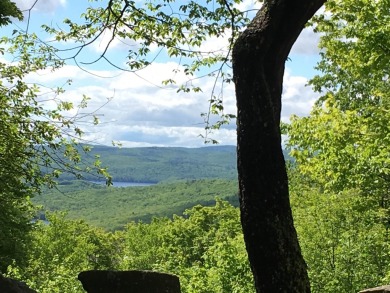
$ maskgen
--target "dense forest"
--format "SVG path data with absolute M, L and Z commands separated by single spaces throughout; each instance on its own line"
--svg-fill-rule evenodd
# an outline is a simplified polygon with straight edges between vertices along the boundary
M 90 269 L 136 269 L 155 270 L 177 274 L 180 278 L 183 292 L 255 292 L 242 234 L 239 217 L 237 187 L 237 180 L 222 179 L 198 179 L 161 182 L 152 186 L 124 187 L 105 186 L 84 181 L 60 181 L 56 189 L 46 189 L 32 200 L 43 207 L 45 221 L 36 221 L 28 240 L 29 246 L 23 249 L 23 260 L 8 266 L 7 275 L 24 281 L 43 292 L 51 292 L 55 288 L 62 292 L 84 292 L 76 278 L 80 271 Z M 296 226 L 303 252 L 309 268 L 313 292 L 355 292 L 364 287 L 376 286 L 382 280 L 389 280 L 389 245 L 386 226 L 382 224 L 376 202 L 364 199 L 362 192 L 356 189 L 345 190 L 339 193 L 326 193 L 299 172 L 295 164 L 291 164 L 289 173 L 292 205 Z
M 224 110 L 222 91 L 218 94 L 214 91 L 231 83 L 231 47 L 250 22 L 251 11 L 242 10 L 243 1 L 187 1 L 176 8 L 173 1 L 158 0 L 141 3 L 130 1 L 114 0 L 87 8 L 79 22 L 64 20 L 66 30 L 46 25 L 42 28 L 53 40 L 49 43 L 27 28 L 19 28 L 1 38 L 0 45 L 0 175 L 0 274 L 21 281 L 41 293 L 64 292 L 84 292 L 76 276 L 83 270 L 152 270 L 179 275 L 182 293 L 236 293 L 259 292 L 256 281 L 258 275 L 248 254 L 248 235 L 244 233 L 239 192 L 243 186 L 237 178 L 236 146 L 219 146 L 196 148 L 125 148 L 94 145 L 84 139 L 83 125 L 99 125 L 99 116 L 85 111 L 91 99 L 85 95 L 78 105 L 61 99 L 62 87 L 31 82 L 30 76 L 45 71 L 56 73 L 66 67 L 69 59 L 77 63 L 85 46 L 92 45 L 108 28 L 114 37 L 138 42 L 129 52 L 126 70 L 136 72 L 156 61 L 150 50 L 151 45 L 160 48 L 170 58 L 186 59 L 185 74 L 193 79 L 178 86 L 178 91 L 190 94 L 203 92 L 194 80 L 199 71 L 220 68 L 205 76 L 215 78 L 208 113 L 201 114 L 205 119 L 205 142 L 216 142 L 209 136 L 236 117 Z M 291 207 L 296 234 L 313 293 L 354 293 L 365 288 L 390 284 L 390 88 L 389 84 L 390 44 L 390 1 L 329 0 L 309 24 L 319 36 L 320 59 L 316 67 L 318 73 L 308 83 L 319 97 L 308 116 L 292 116 L 289 123 L 281 123 L 285 153 L 289 200 L 285 207 Z M 0 5 L 0 28 L 26 17 L 29 21 L 35 5 L 22 12 L 12 0 L 1 0 Z M 206 53 L 198 48 L 211 37 L 224 35 L 232 32 L 227 51 Z M 54 47 L 55 42 L 80 45 L 75 56 L 62 58 L 58 55 L 69 50 Z M 147 186 L 125 187 L 109 186 L 114 181 L 151 183 Z M 247 185 L 249 191 L 260 182 L 267 185 L 262 176 Z M 264 1 L 265 9 L 286 1 Z M 99 59 L 107 60 L 110 42 Z M 168 79 L 163 85 L 173 85 L 177 81 Z M 103 179 L 107 185 L 90 182 Z M 257 164 L 255 153 L 252 164 Z M 129 23 L 138 23 L 129 29 Z M 276 217 L 272 223 L 283 220 Z M 265 120 L 261 127 L 268 128 Z M 290 292 L 297 292 L 292 285 Z
M 80 181 L 75 181 L 65 185 L 57 185 L 58 189 L 48 190 L 32 199 L 34 203 L 42 206 L 42 211 L 66 211 L 69 219 L 84 219 L 87 223 L 110 230 L 122 229 L 128 222 L 135 221 L 150 222 L 153 217 L 171 217 L 175 214 L 182 215 L 185 210 L 195 205 L 200 204 L 207 206 L 213 204 L 216 198 L 227 200 L 233 205 L 238 206 L 237 184 L 236 180 L 218 179 L 200 179 L 162 183 L 150 186 L 138 187 L 123 187 L 117 188 Z M 38 217 L 44 220 L 44 213 Z
M 186 210 L 183 214 L 166 217 L 159 216 L 147 221 L 129 221 L 124 227 L 116 223 L 117 218 L 109 214 L 111 208 L 100 205 L 100 212 L 92 213 L 82 212 L 84 220 L 70 220 L 65 212 L 47 213 L 48 224 L 38 221 L 29 236 L 29 246 L 24 249 L 24 262 L 15 262 L 8 267 L 8 275 L 25 281 L 42 292 L 53 292 L 53 287 L 60 292 L 83 292 L 80 284 L 76 277 L 80 271 L 90 269 L 143 269 L 174 273 L 179 276 L 183 292 L 254 292 L 252 277 L 249 266 L 239 219 L 239 210 L 226 201 L 216 199 L 216 203 L 206 202 L 208 206 L 196 205 Z M 308 264 L 313 292 L 357 292 L 362 288 L 375 286 L 389 281 L 389 273 L 390 262 L 387 229 L 378 219 L 377 205 L 371 201 L 362 200 L 362 194 L 357 190 L 344 191 L 338 194 L 324 194 L 318 189 L 309 187 L 293 177 L 291 198 L 295 221 L 303 253 Z M 197 186 L 221 188 L 219 180 L 202 180 L 195 184 L 182 183 L 165 185 L 178 188 L 170 195 L 177 196 L 184 184 L 188 186 L 183 193 L 195 191 Z M 162 201 L 168 203 L 168 208 L 162 204 L 151 209 L 159 214 L 159 207 L 165 212 L 170 212 L 170 202 L 166 197 Z M 116 224 L 120 230 L 108 232 L 97 226 L 116 229 Z M 199 198 L 193 193 L 193 199 L 202 201 L 202 194 L 199 190 Z M 125 191 L 132 188 L 117 188 Z M 119 208 L 118 219 L 122 215 Z M 233 180 L 231 187 L 236 185 Z M 99 216 L 99 221 L 93 218 Z

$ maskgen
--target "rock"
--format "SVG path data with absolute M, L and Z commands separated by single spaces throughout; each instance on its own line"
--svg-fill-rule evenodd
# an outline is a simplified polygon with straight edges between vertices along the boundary
M 180 285 L 179 278 L 174 275 L 148 271 L 102 271 L 92 270 L 90 271 L 86 271 L 79 273 L 78 278 L 81 282 L 85 290 L 89 293 L 180 293 Z
M 23 282 L 9 278 L 4 277 L 0 273 L 0 292 L 3 293 L 36 293 L 36 291 L 30 288 Z
M 358 293 L 369 293 L 367 292 L 374 293 L 386 293 L 390 292 L 390 285 L 386 285 L 384 286 L 383 286 L 367 289 L 361 291 Z

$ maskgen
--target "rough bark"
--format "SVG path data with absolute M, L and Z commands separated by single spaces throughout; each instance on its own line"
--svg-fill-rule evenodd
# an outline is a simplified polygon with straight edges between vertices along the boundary
M 281 146 L 280 119 L 282 86 L 285 62 L 294 43 L 307 22 L 326 0 L 268 0 L 263 6 L 246 30 L 240 35 L 233 48 L 233 69 L 238 110 L 237 119 L 238 140 L 237 144 L 240 197 L 241 219 L 247 251 L 254 276 L 256 291 L 264 293 L 292 292 L 303 293 L 310 292 L 310 286 L 305 263 L 302 256 L 293 222 L 289 199 L 288 182 Z

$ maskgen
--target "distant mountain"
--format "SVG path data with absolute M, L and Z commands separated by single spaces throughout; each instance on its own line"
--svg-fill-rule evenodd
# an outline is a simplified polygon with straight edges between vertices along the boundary
M 33 202 L 43 206 L 46 211 L 67 210 L 70 218 L 83 219 L 92 224 L 111 230 L 121 229 L 127 222 L 140 220 L 148 222 L 155 216 L 163 216 L 170 217 L 174 214 L 180 214 L 186 209 L 198 204 L 208 205 L 213 204 L 216 197 L 227 200 L 233 204 L 238 205 L 238 191 L 236 161 L 236 146 L 214 146 L 198 148 L 157 147 L 135 148 L 121 148 L 101 146 L 94 146 L 93 150 L 84 156 L 84 160 L 93 161 L 95 155 L 99 154 L 103 165 L 108 167 L 114 181 L 160 183 L 154 186 L 121 188 L 107 187 L 85 181 L 78 181 L 69 175 L 62 177 L 57 189 L 47 190 L 33 198 Z M 97 180 L 91 175 L 86 175 L 87 180 Z
M 94 160 L 94 156 L 98 154 L 102 162 L 102 166 L 107 166 L 110 173 L 115 181 L 142 182 L 154 182 L 171 181 L 187 179 L 211 179 L 215 178 L 228 179 L 233 179 L 237 178 L 236 163 L 236 150 L 235 146 L 214 146 L 198 148 L 158 147 L 126 148 L 122 148 L 102 146 L 93 146 L 92 150 L 83 158 L 91 162 Z M 86 180 L 94 180 L 97 179 L 90 175 L 85 175 Z M 66 180 L 72 179 L 69 175 L 65 175 L 60 178 Z
M 147 182 L 152 183 L 181 180 L 204 179 L 237 179 L 236 160 L 236 146 L 210 146 L 198 148 L 166 147 L 153 147 L 123 148 L 104 146 L 93 146 L 92 151 L 83 156 L 85 161 L 93 162 L 95 155 L 99 155 L 102 162 L 102 166 L 108 167 L 109 173 L 113 177 L 113 181 L 138 182 Z M 63 180 L 70 180 L 75 179 L 69 175 L 63 174 L 60 179 Z M 91 180 L 96 180 L 96 176 L 86 174 L 84 179 Z M 285 151 L 285 156 L 287 160 L 291 159 Z

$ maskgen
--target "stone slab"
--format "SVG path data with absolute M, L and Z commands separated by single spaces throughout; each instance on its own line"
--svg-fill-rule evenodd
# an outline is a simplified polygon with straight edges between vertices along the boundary
M 383 286 L 367 289 L 360 291 L 358 292 L 361 293 L 386 293 L 390 292 L 390 285 L 386 285 L 384 286 Z
M 148 271 L 108 271 L 92 270 L 81 272 L 78 276 L 78 278 L 81 282 L 85 290 L 89 293 L 181 293 L 179 278 L 174 275 Z

